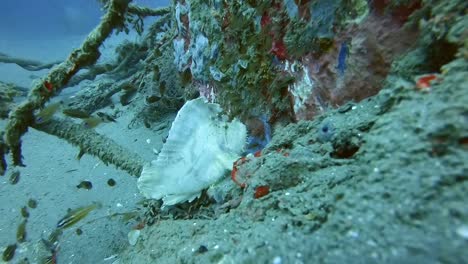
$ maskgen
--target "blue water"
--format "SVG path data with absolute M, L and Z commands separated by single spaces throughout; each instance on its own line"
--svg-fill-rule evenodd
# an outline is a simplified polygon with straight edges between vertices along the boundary
M 2 0 L 2 7 L 0 11 L 0 33 L 3 39 L 14 37 L 37 38 L 41 39 L 56 35 L 75 35 L 86 34 L 98 23 L 102 13 L 100 9 L 100 3 L 96 0 L 76 0 L 72 1 L 66 0 Z M 148 0 L 141 0 L 137 1 L 133 1 L 133 3 L 151 7 L 166 6 L 169 4 L 169 0 L 158 0 L 154 1 Z
M 89 32 L 98 24 L 103 13 L 100 4 L 97 0 L 77 0 L 73 1 L 63 0 L 1 0 L 2 6 L 0 10 L 0 52 L 5 53 L 10 56 L 46 62 L 56 61 L 65 59 L 73 49 L 78 48 Z M 0 74 L 4 82 L 16 84 L 23 87 L 29 87 L 32 80 L 42 76 L 48 72 L 46 70 L 34 72 L 27 71 L 14 64 L 0 64 Z M 110 58 L 109 52 L 113 52 L 116 45 L 124 39 L 134 41 L 137 37 L 133 30 L 130 35 L 120 34 L 111 36 L 102 47 L 108 50 L 101 49 L 102 54 L 101 59 Z M 160 7 L 169 5 L 170 0 L 139 0 L 132 3 L 150 7 Z M 144 26 L 149 26 L 155 18 L 146 18 Z

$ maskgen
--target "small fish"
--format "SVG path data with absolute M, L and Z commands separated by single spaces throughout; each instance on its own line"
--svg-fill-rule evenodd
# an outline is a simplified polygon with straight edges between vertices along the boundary
M 16 244 L 11 244 L 6 247 L 3 253 L 3 261 L 10 261 L 14 257 L 17 246 Z
M 88 128 L 94 128 L 96 127 L 104 121 L 101 118 L 93 116 L 91 116 L 91 117 L 83 119 L 83 124 Z
M 124 107 L 132 102 L 132 99 L 134 99 L 137 93 L 137 89 L 132 89 L 134 90 L 129 89 L 127 90 L 123 90 L 121 95 L 120 98 L 120 102 Z M 123 89 L 125 89 L 124 87 Z
M 87 112 L 79 109 L 67 108 L 68 109 L 63 109 L 62 112 L 65 116 L 66 115 L 70 117 L 83 119 L 85 118 L 89 118 L 90 116 L 91 115 Z
M 127 222 L 136 218 L 139 216 L 139 213 L 134 211 L 130 212 L 122 213 L 117 214 L 122 216 L 122 221 Z
M 17 231 L 16 238 L 17 236 L 17 242 L 20 243 L 24 242 L 26 239 L 26 225 L 27 221 L 25 220 L 18 226 Z
M 6 145 L 0 140 L 0 177 L 4 175 L 6 170 L 7 170 L 7 164 L 5 159 Z M 0 139 L 4 137 L 3 136 L 3 134 L 1 131 L 0 134 Z
M 180 77 L 182 85 L 187 85 L 191 83 L 193 78 L 190 69 L 187 69 L 179 75 L 182 77 Z M 161 85 L 163 85 L 162 82 Z M 165 86 L 165 81 L 164 84 Z
M 67 213 L 57 224 L 57 228 L 64 229 L 65 229 L 72 226 L 78 222 L 83 219 L 93 210 L 97 208 L 99 208 L 103 205 L 97 203 L 86 206 L 77 208 Z
M 84 189 L 88 190 L 92 189 L 92 182 L 88 181 L 81 181 L 80 184 L 79 183 L 76 187 L 79 189 Z
M 159 86 L 159 90 L 161 95 L 164 95 L 166 90 L 166 82 L 164 81 L 162 81 Z
M 39 123 L 43 123 L 49 121 L 61 106 L 61 102 L 58 102 L 50 104 L 41 110 L 36 116 L 36 122 Z
M 20 172 L 16 170 L 14 171 L 10 174 L 9 180 L 10 184 L 14 185 L 18 183 L 20 178 Z
M 95 113 L 104 121 L 102 122 L 117 122 L 113 117 L 108 114 L 107 114 L 103 112 L 99 112 Z
M 29 213 L 27 207 L 25 206 L 23 207 L 22 207 L 20 211 L 22 216 L 22 217 L 27 218 L 29 217 Z
M 161 97 L 156 95 L 152 95 L 147 97 L 146 98 L 146 102 L 149 104 L 154 103 L 160 100 L 161 98 Z
M 31 198 L 31 199 L 28 200 L 28 206 L 33 209 L 35 209 L 37 206 L 37 202 L 36 200 Z
M 116 185 L 116 181 L 114 179 L 110 178 L 107 182 L 108 185 L 112 187 Z

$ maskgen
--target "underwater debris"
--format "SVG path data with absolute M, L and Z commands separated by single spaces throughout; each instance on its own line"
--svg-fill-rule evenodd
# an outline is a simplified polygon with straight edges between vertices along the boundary
M 65 139 L 70 143 L 76 146 L 80 149 L 80 154 L 89 154 L 97 157 L 102 160 L 105 164 L 114 164 L 119 168 L 128 172 L 132 175 L 140 175 L 144 162 L 142 158 L 137 154 L 131 152 L 107 137 L 98 133 L 91 129 L 83 129 L 83 124 L 78 124 L 68 119 L 55 118 L 46 124 L 37 124 L 33 126 L 36 129 L 61 138 Z
M 57 61 L 48 63 L 44 63 L 39 61 L 22 58 L 15 57 L 2 53 L 0 53 L 0 62 L 5 63 L 13 63 L 22 68 L 28 71 L 37 71 L 45 69 L 49 69 L 53 67 L 55 65 L 60 63 L 62 61 Z
M 70 56 L 63 62 L 48 73 L 46 80 L 53 79 L 54 83 L 66 83 L 82 68 L 95 64 L 100 56 L 99 47 L 115 29 L 123 29 L 125 22 L 127 8 L 130 1 L 120 1 L 112 0 L 108 2 L 107 12 L 96 27 L 87 37 L 80 48 L 74 50 Z M 27 128 L 34 125 L 34 121 L 31 117 L 33 112 L 45 104 L 54 95 L 59 94 L 63 87 L 53 87 L 56 93 L 44 93 L 44 83 L 37 83 L 30 91 L 27 101 L 21 104 L 10 113 L 5 135 L 6 142 L 9 146 L 13 159 L 13 165 L 22 165 L 21 144 L 21 137 L 27 132 Z
M 10 112 L 15 106 L 16 102 L 15 103 L 17 97 L 23 96 L 27 89 L 23 91 L 23 88 L 22 88 L 10 83 L 5 83 L 1 81 L 0 82 L 0 118 L 8 118 L 8 116 Z M 0 56 L 1 58 L 1 54 L 0 52 Z

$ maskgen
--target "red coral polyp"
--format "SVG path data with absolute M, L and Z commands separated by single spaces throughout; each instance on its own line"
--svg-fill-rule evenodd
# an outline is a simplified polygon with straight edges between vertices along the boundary
M 269 186 L 265 185 L 260 186 L 256 187 L 254 195 L 255 200 L 256 199 L 258 199 L 269 194 L 270 189 Z

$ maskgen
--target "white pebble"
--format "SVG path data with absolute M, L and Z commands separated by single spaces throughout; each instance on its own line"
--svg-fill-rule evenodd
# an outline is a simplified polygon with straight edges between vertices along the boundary
M 460 236 L 465 239 L 468 239 L 468 226 L 464 225 L 461 226 L 456 229 L 456 233 Z
M 137 243 L 139 237 L 141 232 L 140 230 L 131 230 L 128 234 L 128 236 L 129 244 L 133 246 Z
M 272 263 L 275 264 L 281 264 L 282 262 L 282 261 L 281 257 L 277 256 L 273 259 Z

